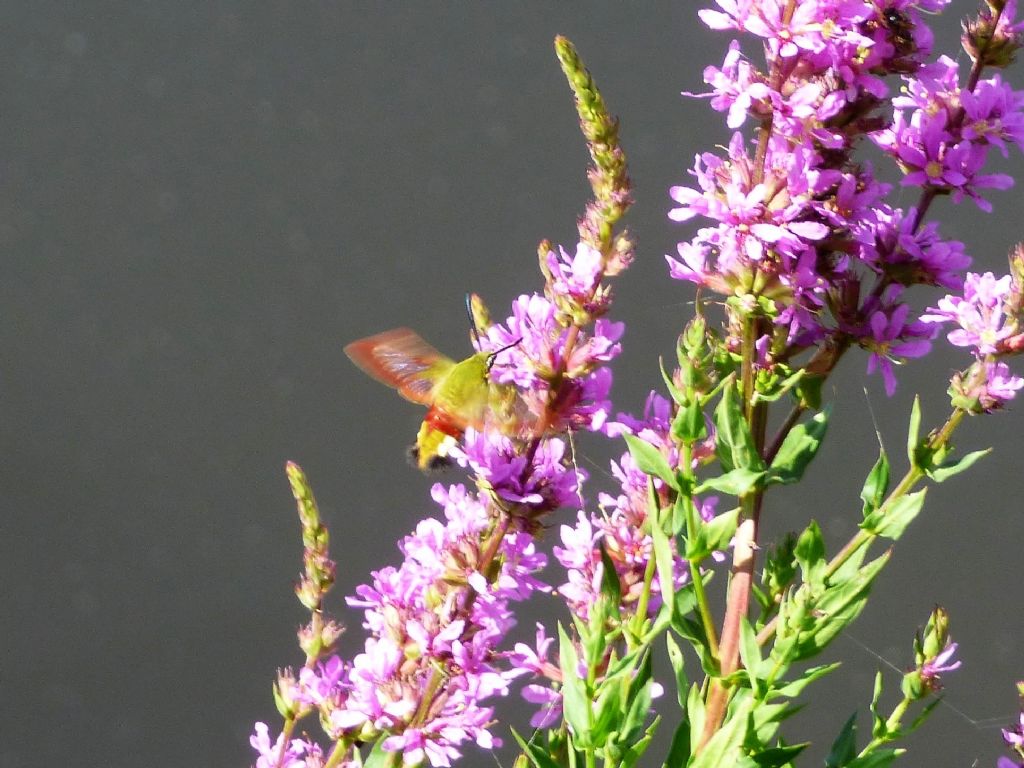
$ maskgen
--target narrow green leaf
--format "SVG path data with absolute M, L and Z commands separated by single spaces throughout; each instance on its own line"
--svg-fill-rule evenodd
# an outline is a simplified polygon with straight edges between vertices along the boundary
M 751 756 L 754 763 L 760 768 L 785 768 L 792 765 L 794 759 L 810 745 L 810 741 L 801 744 L 782 746 L 770 748 Z
M 773 483 L 788 484 L 797 482 L 801 479 L 807 467 L 816 455 L 827 431 L 831 407 L 814 415 L 809 422 L 798 424 L 790 430 L 772 463 L 770 473 Z
M 936 707 L 942 703 L 942 697 L 936 696 L 925 706 L 921 712 L 905 730 L 905 734 L 910 734 L 919 728 L 930 716 Z
M 882 503 L 888 490 L 890 479 L 890 467 L 886 452 L 880 443 L 880 450 L 878 459 L 865 480 L 860 496 L 864 503 L 863 512 L 865 517 L 871 512 L 877 509 Z
M 760 649 L 754 630 L 746 616 L 741 616 L 739 646 L 740 656 L 747 674 L 752 682 L 763 677 L 761 669 L 763 665 Z
M 679 705 L 681 709 L 685 710 L 686 705 L 685 694 L 689 686 L 689 682 L 685 670 L 685 660 L 682 651 L 670 633 L 665 635 L 669 660 L 672 668 L 676 683 L 676 692 Z
M 678 405 L 683 405 L 686 401 L 686 396 L 676 385 L 671 374 L 666 370 L 663 359 L 659 358 L 659 368 L 667 389 L 674 402 Z
M 703 410 L 699 403 L 694 402 L 690 404 L 684 404 L 680 406 L 672 422 L 671 433 L 676 440 L 686 443 L 693 443 L 705 437 L 707 433 L 707 428 Z
M 884 682 L 880 669 L 875 675 L 872 697 L 869 707 L 872 717 L 872 738 L 879 739 L 885 738 L 887 731 L 886 718 L 879 710 L 879 705 L 884 689 Z
M 825 762 L 825 768 L 842 768 L 850 763 L 857 755 L 856 738 L 857 727 L 856 723 L 857 716 L 855 711 L 849 718 L 834 741 Z
M 876 535 L 885 537 L 894 541 L 899 539 L 910 524 L 920 512 L 923 506 L 928 488 L 924 488 L 919 491 L 901 496 L 892 503 L 881 507 L 877 510 L 868 514 L 860 524 L 861 528 Z
M 589 741 L 591 715 L 590 702 L 585 689 L 585 682 L 580 676 L 576 651 L 571 639 L 559 622 L 558 628 L 559 640 L 559 664 L 563 679 L 562 695 L 563 703 L 563 713 L 566 721 L 572 729 L 578 743 L 584 745 Z
M 675 582 L 674 573 L 675 560 L 668 537 L 657 520 L 652 520 L 650 528 L 656 567 L 660 590 L 664 603 L 670 607 L 674 607 Z
M 762 471 L 766 468 L 757 452 L 749 426 L 744 419 L 743 410 L 737 396 L 735 386 L 728 384 L 722 389 L 722 396 L 714 414 L 714 419 L 716 426 L 716 453 L 724 471 L 728 472 L 737 467 L 755 471 Z
M 817 680 L 838 668 L 841 664 L 839 661 L 834 663 L 817 666 L 804 671 L 801 677 L 778 688 L 775 692 L 780 695 L 789 698 L 794 698 L 800 695 L 807 686 Z
M 624 437 L 631 455 L 638 468 L 647 475 L 659 478 L 674 489 L 679 490 L 679 484 L 675 473 L 669 465 L 667 460 L 658 448 L 633 435 L 625 434 Z
M 691 752 L 691 727 L 689 722 L 684 718 L 679 724 L 674 732 L 671 744 L 662 768 L 676 768 L 687 765 Z
M 753 491 L 768 474 L 763 471 L 754 471 L 746 468 L 738 467 L 727 472 L 717 477 L 708 479 L 703 482 L 693 491 L 698 495 L 709 490 L 715 490 L 739 497 Z
M 518 732 L 515 728 L 510 728 L 513 736 L 519 745 L 522 752 L 530 761 L 534 768 L 562 768 L 559 763 L 554 760 L 541 746 L 525 740 Z
M 660 716 L 656 716 L 641 738 L 629 745 L 623 750 L 619 765 L 619 768 L 633 768 L 649 747 L 656 733 L 662 719 Z
M 364 768 L 398 768 L 401 763 L 401 753 L 383 750 L 383 744 L 387 737 L 386 735 L 380 737 L 374 744 L 369 754 L 366 758 L 363 764 Z
M 619 741 L 627 745 L 633 742 L 642 731 L 647 720 L 651 713 L 652 693 L 652 668 L 651 653 L 645 653 L 643 660 L 630 683 L 625 699 L 625 713 L 618 728 L 620 733 Z
M 920 399 L 916 395 L 913 404 L 908 428 L 907 443 L 907 454 L 911 467 L 919 468 L 919 452 L 920 442 L 919 437 L 921 417 Z
M 615 565 L 611 558 L 608 554 L 603 539 L 599 546 L 599 550 L 602 566 L 601 594 L 612 608 L 610 614 L 618 615 L 621 602 L 621 585 Z
M 599 684 L 593 709 L 595 713 L 590 732 L 589 744 L 599 749 L 604 747 L 608 741 L 608 737 L 613 730 L 618 730 L 623 714 L 623 688 L 620 681 L 606 679 Z
M 737 761 L 742 744 L 746 733 L 749 715 L 754 703 L 748 693 L 743 699 L 739 699 L 742 694 L 737 694 L 737 699 L 731 707 L 724 723 L 694 759 L 689 763 L 688 768 L 720 768 L 734 765 Z
M 825 546 L 821 530 L 816 521 L 812 520 L 797 540 L 794 555 L 802 573 L 804 583 L 814 588 L 823 585 L 827 562 L 825 552 Z
M 726 549 L 735 534 L 738 523 L 740 509 L 737 507 L 718 515 L 709 522 L 700 522 L 697 535 L 688 541 L 686 555 L 688 560 L 699 563 L 710 556 L 712 552 Z
M 928 476 L 936 482 L 940 483 L 968 469 L 980 459 L 990 453 L 992 448 L 971 452 L 956 460 L 950 460 L 932 468 L 927 471 Z

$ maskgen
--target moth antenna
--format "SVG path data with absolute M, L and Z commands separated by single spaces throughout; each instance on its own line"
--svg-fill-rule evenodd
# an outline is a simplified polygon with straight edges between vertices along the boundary
M 471 333 L 474 341 L 474 345 L 477 351 L 481 351 L 481 343 L 472 308 L 472 294 L 468 292 L 465 295 L 465 305 L 470 325 Z
M 487 371 L 489 372 L 495 361 L 497 355 L 514 347 L 521 343 L 523 339 L 520 337 L 519 339 L 489 354 L 487 361 Z

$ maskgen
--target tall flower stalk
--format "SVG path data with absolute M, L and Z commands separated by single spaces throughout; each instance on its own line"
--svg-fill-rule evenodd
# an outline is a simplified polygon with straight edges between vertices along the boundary
M 288 466 L 304 532 L 306 567 L 297 592 L 313 618 L 300 635 L 306 665 L 280 674 L 274 694 L 285 723 L 276 740 L 261 723 L 252 738 L 259 768 L 452 764 L 470 741 L 486 749 L 499 745 L 493 701 L 517 687 L 536 706 L 530 737 L 513 728 L 523 766 L 637 766 L 662 722 L 653 705 L 667 687 L 655 676 L 653 648 L 666 643 L 679 710 L 664 766 L 791 766 L 806 745 L 789 743 L 780 731 L 804 689 L 836 666 L 794 666 L 816 656 L 859 615 L 891 553 L 868 557 L 873 541 L 899 539 L 923 508 L 927 487 L 965 470 L 987 451 L 956 454 L 950 439 L 965 417 L 999 411 L 1024 385 L 1006 361 L 1024 350 L 1024 245 L 1012 251 L 1008 276 L 972 273 L 965 244 L 945 237 L 931 215 L 943 198 L 990 210 L 989 190 L 1007 189 L 1013 179 L 986 170 L 989 153 L 1024 143 L 1024 96 L 1001 78 L 1022 40 L 1014 0 L 990 0 L 964 27 L 962 43 L 972 65 L 963 80 L 954 58 L 933 55 L 929 21 L 949 0 L 719 0 L 699 16 L 710 28 L 735 35 L 722 64 L 705 70 L 709 102 L 734 132 L 726 148 L 697 155 L 690 184 L 672 187 L 671 221 L 699 224 L 667 259 L 669 276 L 699 287 L 695 316 L 680 331 L 674 360 L 639 415 L 612 412 L 610 364 L 620 352 L 624 326 L 607 318 L 614 299 L 610 281 L 633 263 L 633 241 L 619 225 L 633 198 L 618 126 L 572 44 L 557 37 L 556 54 L 569 82 L 590 156 L 593 199 L 578 220 L 578 242 L 567 248 L 543 240 L 537 249 L 543 289 L 517 298 L 507 319 L 495 322 L 479 297 L 472 304 L 479 352 L 487 358 L 488 410 L 480 420 L 446 424 L 445 453 L 467 473 L 469 482 L 432 487 L 443 520 L 428 518 L 400 543 L 402 565 L 378 570 L 347 602 L 363 611 L 364 649 L 350 660 L 334 654 L 339 627 L 322 616 L 322 598 L 334 578 L 326 535 L 302 471 Z M 952 414 L 926 435 L 916 400 L 907 433 L 908 470 L 893 486 L 889 454 L 883 448 L 863 484 L 859 532 L 831 554 L 816 522 L 770 545 L 760 539 L 761 517 L 771 513 L 770 488 L 801 482 L 827 433 L 830 409 L 820 393 L 842 357 L 862 351 L 890 395 L 897 389 L 896 366 L 927 354 L 944 325 L 949 343 L 972 350 L 973 359 L 949 384 Z M 896 744 L 927 718 L 944 674 L 959 668 L 945 610 L 936 609 L 917 638 L 896 708 L 881 714 L 882 677 L 875 681 L 871 738 L 858 747 L 853 718 L 838 730 L 828 766 L 887 766 L 904 751 Z M 588 498 L 571 439 L 581 429 L 626 442 L 610 469 L 616 486 Z M 538 628 L 535 642 L 504 646 L 519 603 L 540 593 L 559 597 L 567 610 L 565 625 Z M 904 209 L 860 154 L 869 142 L 894 162 L 918 202 Z M 562 523 L 551 553 L 565 573 L 560 584 L 543 583 L 545 532 L 571 507 L 576 521 Z M 330 746 L 294 735 L 297 722 L 316 712 Z M 727 569 L 724 605 L 716 605 L 706 582 Z M 689 683 L 682 645 L 699 657 L 702 682 Z M 1016 731 L 1006 731 L 1007 743 L 1020 751 Z M 743 52 L 751 40 L 764 61 Z M 921 295 L 934 305 L 918 314 Z M 927 299 L 937 287 L 952 293 Z

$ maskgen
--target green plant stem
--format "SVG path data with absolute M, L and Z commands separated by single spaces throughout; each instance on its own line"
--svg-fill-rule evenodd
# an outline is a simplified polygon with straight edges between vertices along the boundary
M 693 559 L 688 559 L 691 580 L 697 604 L 698 611 L 712 657 L 717 661 L 719 657 L 719 645 L 717 631 L 700 570 L 700 561 Z M 694 476 L 692 465 L 692 444 L 684 442 L 680 446 L 679 467 L 683 476 L 688 483 L 692 483 Z M 689 538 L 695 536 L 699 525 L 696 509 L 691 497 L 686 500 L 687 526 L 687 534 Z
M 698 753 L 721 726 L 724 719 L 730 693 L 720 679 L 735 672 L 739 664 L 739 639 L 741 620 L 747 615 L 755 567 L 759 517 L 762 491 L 758 490 L 741 497 L 741 518 L 734 538 L 732 575 L 728 587 L 728 595 L 719 648 L 720 676 L 712 680 L 709 688 L 704 728 L 697 749 Z M 760 327 L 759 318 L 752 315 L 744 319 L 741 385 L 746 418 L 751 430 L 758 455 L 763 454 L 767 417 L 767 403 L 754 403 L 754 365 L 756 357 L 755 343 Z
M 856 553 L 876 539 L 877 535 L 861 528 L 829 562 L 826 569 L 826 578 L 831 577 Z M 924 470 L 916 466 L 911 466 L 893 490 L 888 495 L 878 511 L 886 510 L 911 491 L 925 476 Z M 963 409 L 955 408 L 940 429 L 932 434 L 926 446 L 926 450 L 933 451 L 945 445 L 967 414 Z M 767 643 L 774 635 L 779 617 L 775 616 L 757 635 L 757 640 L 760 645 Z
M 343 739 L 335 743 L 335 744 L 322 768 L 336 768 L 348 754 L 351 746 L 348 740 Z
M 898 703 L 889 717 L 886 721 L 886 734 L 897 733 L 904 715 L 912 702 L 911 698 L 904 696 L 904 698 Z M 858 755 L 859 758 L 864 758 L 880 746 L 895 740 L 895 738 L 887 736 L 873 738 Z

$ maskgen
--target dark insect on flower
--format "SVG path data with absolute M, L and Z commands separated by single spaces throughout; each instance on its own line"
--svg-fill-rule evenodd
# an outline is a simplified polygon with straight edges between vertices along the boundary
M 407 400 L 428 406 L 428 410 L 409 455 L 423 471 L 439 469 L 448 464 L 447 452 L 469 426 L 479 430 L 487 419 L 492 419 L 505 432 L 514 432 L 523 423 L 521 402 L 514 387 L 493 383 L 488 376 L 494 357 L 505 349 L 493 352 L 481 351 L 464 360 L 458 362 L 440 353 L 410 328 L 397 328 L 349 343 L 344 349 L 349 358 L 367 374 L 384 384 L 394 388 Z
M 880 19 L 872 23 L 874 27 L 884 29 L 886 34 L 886 39 L 894 48 L 893 58 L 898 60 L 911 55 L 916 52 L 916 44 L 914 38 L 915 25 L 913 21 L 905 11 L 895 7 L 880 8 Z

